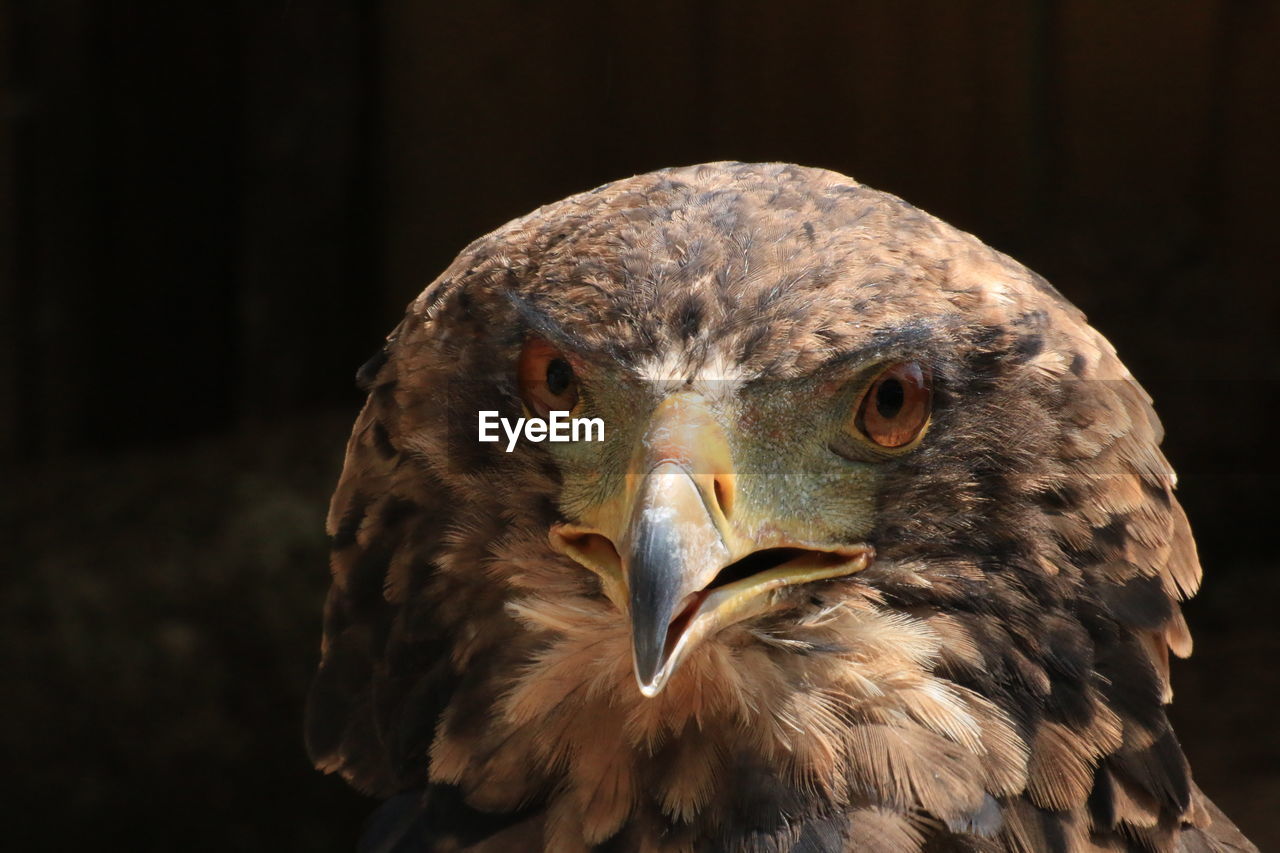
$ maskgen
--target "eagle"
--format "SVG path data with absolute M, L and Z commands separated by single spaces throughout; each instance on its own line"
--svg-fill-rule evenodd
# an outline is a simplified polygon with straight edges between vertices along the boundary
M 785 164 L 711 163 L 630 177 L 540 208 L 471 243 L 421 294 L 358 378 L 369 397 L 354 426 L 329 514 L 332 584 L 324 610 L 321 661 L 307 700 L 306 744 L 317 767 L 384 801 L 366 823 L 361 851 L 595 851 L 797 853 L 945 851 L 1256 851 L 1195 784 L 1169 718 L 1169 652 L 1186 657 L 1193 645 L 1178 603 L 1196 592 L 1202 573 L 1150 398 L 1079 310 L 1026 266 L 903 201 L 830 171 Z M 567 416 L 600 420 L 605 428 L 574 440 L 481 441 L 483 412 L 512 423 Z

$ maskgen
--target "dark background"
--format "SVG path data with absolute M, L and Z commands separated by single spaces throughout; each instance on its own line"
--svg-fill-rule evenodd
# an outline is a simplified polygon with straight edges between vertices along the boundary
M 784 160 L 833 168 L 904 197 L 1029 263 L 1084 308 L 1156 399 L 1206 568 L 1205 591 L 1187 607 L 1198 654 L 1174 668 L 1176 724 L 1201 784 L 1265 850 L 1280 843 L 1280 737 L 1270 709 L 1280 696 L 1275 480 L 1280 467 L 1269 418 L 1280 398 L 1275 206 L 1280 184 L 1280 3 L 1245 0 L 1069 0 L 791 4 L 772 2 L 401 2 L 0 0 L 0 537 L 0 750 L 9 839 L 20 849 L 348 850 L 370 803 L 311 770 L 301 748 L 300 704 L 317 655 L 320 605 L 327 582 L 323 514 L 359 400 L 351 376 L 412 298 L 469 240 L 540 204 L 633 172 L 715 159 Z

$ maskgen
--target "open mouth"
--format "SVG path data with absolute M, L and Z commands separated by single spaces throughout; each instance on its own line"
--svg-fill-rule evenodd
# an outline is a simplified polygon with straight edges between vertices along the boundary
M 668 628 L 664 657 L 669 657 L 674 646 L 702 605 L 714 590 L 740 582 L 814 553 L 804 549 L 784 547 L 764 549 L 751 554 L 724 567 L 707 587 L 690 595 Z M 845 558 L 835 554 L 827 554 L 833 564 L 843 562 Z
M 642 692 L 651 696 L 660 690 L 681 656 L 691 645 L 725 627 L 771 609 L 776 602 L 781 589 L 803 583 L 849 575 L 861 571 L 869 564 L 872 554 L 870 546 L 859 545 L 832 550 L 817 550 L 795 547 L 769 548 L 754 552 L 722 568 L 710 583 L 687 597 L 668 626 L 659 669 L 650 684 L 641 684 Z
M 554 524 L 549 531 L 550 546 L 597 574 L 604 594 L 631 624 L 633 669 L 642 695 L 657 696 L 690 650 L 727 627 L 787 606 L 787 587 L 854 574 L 869 565 L 874 550 L 869 545 L 814 541 L 771 519 L 748 524 L 735 494 L 733 474 L 713 475 L 695 472 L 681 457 L 689 448 L 663 451 L 669 437 L 665 431 L 652 440 L 664 457 L 650 467 L 644 462 L 622 490 L 585 521 Z M 725 459 L 720 459 L 720 471 L 731 471 Z
M 843 559 L 834 554 L 823 552 L 814 552 L 799 548 L 781 547 L 764 549 L 750 554 L 723 568 L 708 586 L 707 590 L 716 589 L 767 571 L 807 555 L 822 554 L 836 561 Z

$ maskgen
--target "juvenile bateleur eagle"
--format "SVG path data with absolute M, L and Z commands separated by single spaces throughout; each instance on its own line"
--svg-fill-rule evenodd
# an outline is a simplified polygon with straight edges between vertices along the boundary
M 384 800 L 360 842 L 362 851 L 873 851 L 1246 851 L 1255 849 L 1195 785 L 1164 708 L 1171 699 L 1168 652 L 1185 657 L 1192 643 L 1177 602 L 1196 591 L 1202 572 L 1149 399 L 1102 336 L 1046 281 L 1005 255 L 898 199 L 832 172 L 789 165 L 720 163 L 641 174 L 541 208 L 472 243 L 418 298 L 359 379 L 370 395 L 355 425 L 330 512 L 333 582 L 325 610 L 323 657 L 308 700 L 307 744 L 317 766 Z M 483 410 L 515 422 L 556 412 L 603 420 L 604 440 L 480 442 L 476 423 Z

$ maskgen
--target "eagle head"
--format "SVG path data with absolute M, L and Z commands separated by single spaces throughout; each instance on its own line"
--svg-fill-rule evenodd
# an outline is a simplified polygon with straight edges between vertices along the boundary
M 896 198 L 831 172 L 786 165 L 712 164 L 640 175 L 539 209 L 474 242 L 419 296 L 360 379 L 370 394 L 353 432 L 330 514 L 334 579 L 325 614 L 324 657 L 309 700 L 308 745 L 318 765 L 397 805 L 373 830 L 418 849 L 675 850 L 1075 850 L 1172 849 L 1185 833 L 1229 826 L 1195 788 L 1166 716 L 1169 650 L 1185 656 L 1192 645 L 1177 602 L 1197 589 L 1200 569 L 1150 402 L 1102 336 L 1049 284 L 1010 258 Z M 534 422 L 581 424 L 577 440 L 543 441 Z

